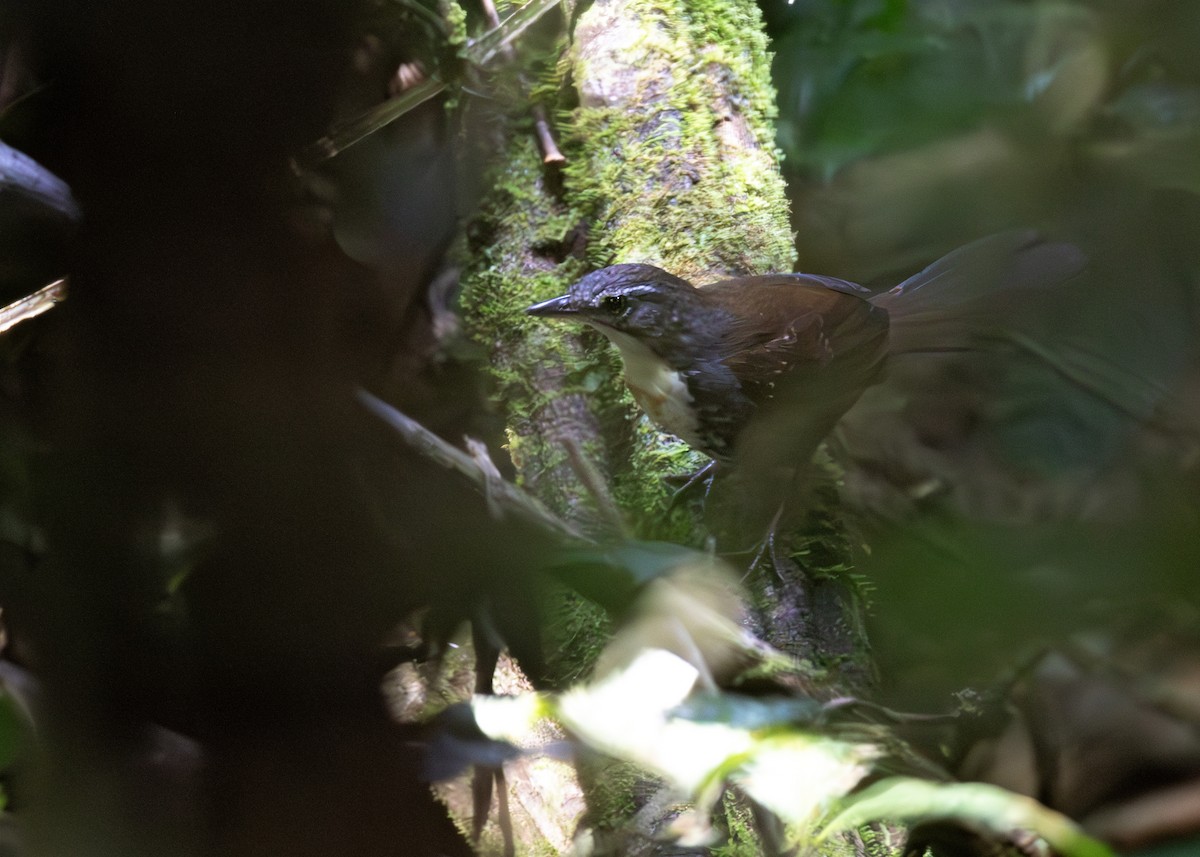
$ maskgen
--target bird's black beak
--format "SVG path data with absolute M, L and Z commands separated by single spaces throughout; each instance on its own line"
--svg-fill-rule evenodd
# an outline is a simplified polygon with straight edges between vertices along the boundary
M 579 311 L 572 301 L 570 295 L 563 295 L 530 306 L 524 311 L 529 315 L 540 317 L 567 317 L 577 315 Z

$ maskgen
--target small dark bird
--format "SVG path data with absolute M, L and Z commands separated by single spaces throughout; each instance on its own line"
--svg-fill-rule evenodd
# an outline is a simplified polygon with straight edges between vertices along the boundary
M 842 279 L 799 273 L 739 277 L 699 288 L 657 267 L 640 264 L 619 264 L 585 275 L 566 294 L 528 307 L 529 315 L 578 319 L 598 329 L 621 350 L 627 383 L 637 401 L 656 424 L 721 463 L 755 461 L 764 467 L 803 464 L 864 390 L 881 380 L 890 354 L 965 349 L 994 321 L 997 294 L 1008 300 L 1028 289 L 1053 285 L 1079 272 L 1085 258 L 1071 245 L 1042 243 L 1032 231 L 1000 233 L 960 248 L 882 295 Z

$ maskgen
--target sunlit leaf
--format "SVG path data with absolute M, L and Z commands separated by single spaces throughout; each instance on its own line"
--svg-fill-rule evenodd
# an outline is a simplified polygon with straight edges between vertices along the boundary
M 818 734 L 791 731 L 767 735 L 757 741 L 753 752 L 730 777 L 747 795 L 795 828 L 800 837 L 808 835 L 817 821 L 830 810 L 834 803 L 857 786 L 872 769 L 873 764 L 882 754 L 881 748 L 873 743 L 844 741 Z
M 553 708 L 547 697 L 538 693 L 527 693 L 516 696 L 502 696 L 480 695 L 473 698 L 470 706 L 479 729 L 489 737 L 516 745 L 523 745 L 530 730 L 539 722 L 553 713 Z
M 876 742 L 845 741 L 805 729 L 779 726 L 757 729 L 715 719 L 690 719 L 685 701 L 697 683 L 698 670 L 665 650 L 648 650 L 630 664 L 602 680 L 564 693 L 557 705 L 558 718 L 586 745 L 660 775 L 706 812 L 719 797 L 727 783 L 733 783 L 753 799 L 792 825 L 810 825 L 836 801 L 859 783 L 883 751 Z
M 614 671 L 601 680 L 564 692 L 557 705 L 558 716 L 568 729 L 594 749 L 637 764 L 672 781 L 683 793 L 695 794 L 707 779 L 731 757 L 746 752 L 752 741 L 747 733 L 719 724 L 697 724 L 684 720 L 673 722 L 669 713 L 690 694 L 700 674 L 696 667 L 668 651 L 652 649 L 643 652 L 624 669 Z

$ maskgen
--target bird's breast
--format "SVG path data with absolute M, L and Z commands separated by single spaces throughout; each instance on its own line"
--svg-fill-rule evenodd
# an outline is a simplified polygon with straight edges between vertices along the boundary
M 619 331 L 600 328 L 602 332 L 616 345 L 621 354 L 624 366 L 626 383 L 638 404 L 654 422 L 666 431 L 679 437 L 693 447 L 703 449 L 707 446 L 700 436 L 693 400 L 684 376 L 637 339 Z

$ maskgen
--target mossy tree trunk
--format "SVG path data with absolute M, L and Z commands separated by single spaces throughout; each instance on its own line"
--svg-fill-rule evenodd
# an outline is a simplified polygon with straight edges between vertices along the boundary
M 585 271 L 618 262 L 650 262 L 702 284 L 729 275 L 792 270 L 793 248 L 783 182 L 773 141 L 774 95 L 769 76 L 769 56 L 758 10 L 752 2 L 697 3 L 600 0 L 579 11 L 557 70 L 559 133 L 568 161 L 564 168 L 542 165 L 532 134 L 515 134 L 493 171 L 493 191 L 484 206 L 464 283 L 464 312 L 477 340 L 489 348 L 498 398 L 508 414 L 510 454 L 524 483 L 561 514 L 595 534 L 623 534 L 701 544 L 703 529 L 685 509 L 668 511 L 665 477 L 693 471 L 705 459 L 656 429 L 637 409 L 621 382 L 619 359 L 599 335 L 585 329 L 527 318 L 524 306 L 565 291 Z M 815 645 L 834 642 L 842 665 L 861 679 L 862 661 L 854 652 L 854 608 L 819 603 L 853 600 L 839 581 L 828 593 L 790 595 L 767 579 L 772 590 L 758 613 L 763 632 L 797 655 L 820 660 Z M 829 507 L 812 517 L 809 536 L 797 543 L 806 571 L 827 579 L 848 565 L 846 543 Z M 805 601 L 801 611 L 772 609 L 767 601 Z
M 690 522 L 663 520 L 664 476 L 703 461 L 653 430 L 638 413 L 620 382 L 617 356 L 589 332 L 527 319 L 521 310 L 530 303 L 562 292 L 585 271 L 617 262 L 649 262 L 704 283 L 728 274 L 790 269 L 793 252 L 783 185 L 773 143 L 773 101 L 766 46 L 757 9 L 752 3 L 713 2 L 710 6 L 622 1 L 593 3 L 578 15 L 559 68 L 559 132 L 568 160 L 564 169 L 543 167 L 531 136 L 517 135 L 495 170 L 494 190 L 485 207 L 484 240 L 471 250 L 479 265 L 466 277 L 465 310 L 477 336 L 491 351 L 499 393 L 510 417 L 512 455 L 526 484 L 568 517 L 589 519 L 592 530 L 610 528 L 593 478 L 579 475 L 578 451 L 611 487 L 636 535 L 688 539 Z

